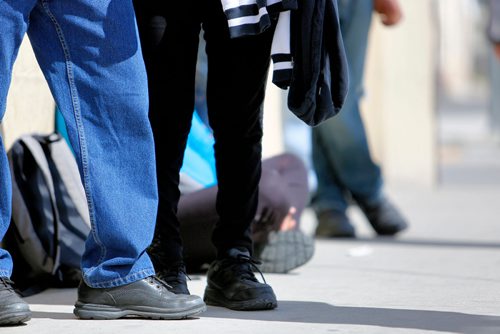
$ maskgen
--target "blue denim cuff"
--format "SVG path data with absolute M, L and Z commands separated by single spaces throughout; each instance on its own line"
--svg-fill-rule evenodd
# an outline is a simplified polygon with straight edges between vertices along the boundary
M 122 277 L 102 282 L 95 282 L 88 279 L 88 275 L 84 274 L 83 279 L 85 283 L 89 286 L 93 288 L 111 288 L 124 285 L 129 284 L 142 279 L 150 276 L 155 275 L 155 270 L 152 268 L 145 268 L 147 269 L 140 270 Z

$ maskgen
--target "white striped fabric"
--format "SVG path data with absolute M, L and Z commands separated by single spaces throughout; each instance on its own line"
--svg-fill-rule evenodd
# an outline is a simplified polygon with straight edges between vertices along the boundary
M 261 21 L 263 16 L 267 16 L 269 14 L 268 13 L 265 7 L 261 7 L 263 8 L 259 8 L 259 13 L 256 15 L 242 17 L 228 20 L 228 24 L 230 28 L 246 24 L 257 24 Z
M 273 83 L 279 87 L 285 89 L 289 86 L 292 74 L 293 63 L 290 48 L 290 11 L 280 6 L 283 0 L 221 0 L 223 9 L 228 21 L 229 32 L 231 38 L 236 38 L 244 36 L 260 34 L 272 25 L 267 8 L 272 6 L 272 10 L 281 10 L 273 38 L 271 57 L 273 61 Z

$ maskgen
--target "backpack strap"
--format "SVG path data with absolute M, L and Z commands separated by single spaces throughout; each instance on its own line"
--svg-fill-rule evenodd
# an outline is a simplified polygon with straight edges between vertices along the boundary
M 54 206 L 56 202 L 55 190 L 51 175 L 49 166 L 43 149 L 41 145 L 41 142 L 34 137 L 30 135 L 23 135 L 20 139 L 27 147 L 31 153 L 43 174 L 44 178 L 45 179 L 53 207 L 52 208 L 54 216 L 55 221 L 58 222 L 59 220 L 58 210 Z M 59 266 L 60 262 L 60 248 L 57 242 L 56 253 L 54 257 L 54 261 L 52 270 L 52 274 L 55 274 Z M 54 233 L 55 241 L 59 239 L 57 222 L 54 227 Z
M 75 205 L 75 207 L 82 219 L 88 227 L 91 227 L 87 200 L 76 161 L 69 147 L 60 135 L 55 134 L 48 137 L 51 142 L 50 147 L 51 153 L 51 157 L 63 182 L 70 197 Z

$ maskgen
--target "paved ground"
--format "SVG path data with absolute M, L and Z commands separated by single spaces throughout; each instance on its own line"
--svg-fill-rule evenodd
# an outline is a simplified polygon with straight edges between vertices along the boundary
M 212 307 L 198 319 L 179 321 L 157 321 L 132 319 L 109 321 L 84 321 L 75 319 L 71 312 L 76 295 L 76 290 L 51 290 L 28 299 L 35 315 L 27 326 L 0 328 L 0 333 L 18 334 L 23 333 L 49 334 L 110 333 L 242 333 L 260 334 L 327 333 L 500 333 L 500 187 L 461 187 L 432 190 L 393 188 L 390 193 L 411 220 L 411 229 L 398 239 L 375 238 L 358 211 L 350 211 L 361 237 L 355 241 L 318 240 L 314 258 L 305 266 L 287 275 L 266 275 L 266 279 L 274 287 L 279 300 L 278 310 L 263 312 L 235 312 Z M 194 294 L 203 294 L 205 277 L 193 277 L 190 287 Z M 305 229 L 311 229 L 313 224 L 310 215 L 306 220 Z

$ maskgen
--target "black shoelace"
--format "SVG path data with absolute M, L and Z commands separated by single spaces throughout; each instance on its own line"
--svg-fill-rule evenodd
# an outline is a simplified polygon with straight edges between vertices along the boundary
M 0 285 L 4 286 L 5 288 L 6 289 L 10 291 L 15 292 L 14 287 L 13 289 L 14 282 L 9 279 L 5 277 L 0 277 Z
M 155 285 L 156 283 L 157 288 L 160 289 L 163 287 L 167 289 L 168 291 L 171 287 L 172 288 L 168 283 L 156 276 L 151 276 L 147 278 L 147 280 L 151 285 Z
M 262 272 L 260 270 L 258 266 L 261 262 L 247 255 L 242 254 L 238 254 L 236 258 L 231 258 L 231 260 L 235 261 L 234 266 L 238 266 L 237 267 L 236 273 L 241 274 L 241 277 L 247 279 L 254 281 L 257 281 L 253 273 L 255 271 L 259 273 L 263 280 L 264 284 L 267 284 Z
M 189 280 L 192 280 L 191 279 L 187 274 L 185 265 L 183 263 L 176 265 L 167 267 L 167 269 L 161 270 L 158 273 L 159 278 L 167 282 L 172 282 L 183 283 L 184 281 L 183 277 L 185 277 Z

